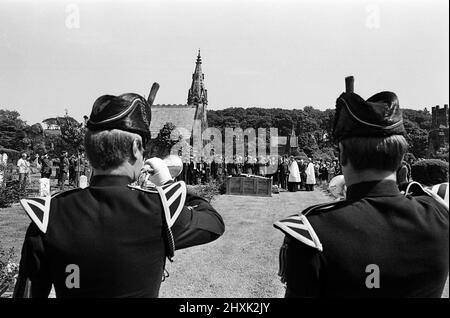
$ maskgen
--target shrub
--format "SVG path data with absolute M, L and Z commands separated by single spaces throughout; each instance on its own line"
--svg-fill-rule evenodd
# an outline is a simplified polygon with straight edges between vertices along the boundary
M 442 152 L 444 153 L 439 153 L 434 156 L 436 159 L 440 159 L 440 160 L 448 162 L 449 160 L 449 152 Z
M 0 247 L 0 296 L 5 293 L 9 289 L 14 286 L 15 282 L 18 272 L 19 268 L 18 264 L 13 262 L 14 256 L 15 258 L 15 253 L 14 248 L 8 249 L 10 250 L 5 250 Z
M 449 166 L 448 162 L 436 159 L 427 159 L 415 163 L 412 167 L 411 175 L 413 180 L 428 186 L 437 184 L 445 182 L 448 182 L 449 176 Z
M 221 184 L 215 181 L 211 181 L 203 185 L 188 185 L 187 188 L 188 192 L 199 196 L 205 199 L 209 202 L 213 200 L 215 196 L 220 194 L 221 192 L 221 186 L 223 189 L 223 184 Z
M 21 190 L 20 191 L 19 181 L 17 180 L 8 180 L 7 179 L 5 187 L 0 187 L 0 208 L 10 207 L 13 203 L 19 202 L 20 198 L 25 196 L 25 191 Z
M 334 154 L 333 148 L 329 147 L 331 148 L 324 148 L 321 150 L 314 151 L 312 155 L 312 159 L 317 161 L 322 160 L 330 162 L 334 160 L 336 158 Z

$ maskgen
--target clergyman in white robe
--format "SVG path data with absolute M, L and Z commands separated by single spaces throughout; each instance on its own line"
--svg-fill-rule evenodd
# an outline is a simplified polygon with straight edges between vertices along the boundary
M 307 191 L 313 191 L 314 184 L 316 183 L 315 175 L 315 171 L 314 164 L 311 162 L 310 161 L 305 171 L 307 176 L 306 181 L 306 187 Z
M 301 181 L 300 174 L 297 162 L 295 160 L 291 160 L 288 167 L 289 171 L 288 186 L 288 190 L 291 192 L 296 192 L 298 187 L 298 183 Z

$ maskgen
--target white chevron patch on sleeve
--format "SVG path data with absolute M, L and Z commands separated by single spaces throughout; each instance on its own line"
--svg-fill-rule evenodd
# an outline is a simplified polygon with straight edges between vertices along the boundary
M 301 214 L 298 214 L 276 222 L 274 223 L 274 227 L 277 228 L 286 234 L 307 245 L 320 251 L 323 251 L 323 247 L 318 237 L 305 215 Z
M 20 202 L 25 211 L 30 218 L 36 225 L 44 234 L 46 233 L 49 221 L 50 207 L 51 197 L 43 197 L 41 198 L 32 198 L 24 199 L 20 200 Z M 42 215 L 38 215 L 38 211 L 42 212 Z
M 185 183 L 183 181 L 179 181 L 172 184 L 168 186 L 158 187 L 156 188 L 160 196 L 165 214 L 168 227 L 171 228 L 175 222 L 182 211 L 186 198 L 187 192 Z

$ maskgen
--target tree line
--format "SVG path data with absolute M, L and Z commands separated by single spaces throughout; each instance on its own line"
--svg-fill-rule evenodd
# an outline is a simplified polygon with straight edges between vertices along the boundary
M 5 152 L 14 158 L 18 156 L 20 152 L 26 152 L 30 154 L 39 154 L 48 153 L 50 157 L 58 157 L 64 149 L 70 153 L 74 153 L 79 149 L 83 147 L 84 129 L 84 125 L 68 115 L 47 119 L 43 121 L 44 124 L 53 125 L 57 125 L 58 130 L 45 130 L 40 122 L 29 126 L 20 116 L 19 111 L 0 109 L 0 153 Z
M 299 149 L 307 156 L 319 158 L 329 159 L 335 155 L 335 150 L 332 138 L 332 130 L 333 128 L 335 109 L 318 110 L 311 106 L 307 106 L 302 109 L 258 108 L 228 108 L 221 110 L 209 110 L 207 116 L 208 126 L 223 129 L 226 127 L 239 127 L 243 129 L 250 128 L 266 128 L 273 127 L 278 129 L 278 136 L 290 136 L 293 132 L 298 138 Z M 428 134 L 431 129 L 431 114 L 426 108 L 422 110 L 403 109 L 404 123 L 410 148 L 408 151 L 418 158 L 424 158 L 427 156 Z
M 307 106 L 302 109 L 258 108 L 228 108 L 221 110 L 209 110 L 207 114 L 208 126 L 222 129 L 226 127 L 255 128 L 253 129 L 274 127 L 278 129 L 278 136 L 290 136 L 293 131 L 298 138 L 299 150 L 307 156 L 318 158 L 331 159 L 336 155 L 332 139 L 332 131 L 335 109 L 318 110 L 311 106 Z M 17 111 L 0 109 L 0 152 L 28 152 L 41 154 L 47 152 L 52 157 L 59 156 L 62 151 L 66 150 L 70 153 L 75 153 L 78 149 L 83 147 L 84 125 L 68 115 L 45 119 L 43 123 L 49 125 L 56 125 L 60 129 L 56 131 L 44 130 L 40 123 L 29 125 L 22 119 Z M 403 109 L 404 122 L 411 153 L 418 158 L 423 158 L 427 157 L 428 134 L 431 129 L 431 114 L 427 109 L 421 110 Z M 170 132 L 172 128 L 165 125 L 161 132 L 161 136 L 170 135 L 166 130 Z M 168 143 L 162 138 L 161 143 Z

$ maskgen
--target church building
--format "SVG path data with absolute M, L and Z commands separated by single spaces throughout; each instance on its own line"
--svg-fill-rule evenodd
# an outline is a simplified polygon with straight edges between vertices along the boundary
M 175 127 L 179 129 L 181 128 L 191 134 L 193 129 L 195 120 L 200 120 L 202 132 L 208 127 L 207 122 L 207 106 L 208 102 L 207 97 L 207 91 L 204 84 L 204 75 L 202 71 L 202 60 L 199 49 L 194 72 L 192 75 L 192 84 L 188 91 L 187 104 L 158 104 L 152 105 L 152 119 L 150 127 L 152 140 L 156 138 L 158 134 L 165 124 L 172 123 Z M 185 136 L 186 140 L 191 136 Z

